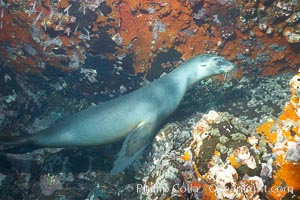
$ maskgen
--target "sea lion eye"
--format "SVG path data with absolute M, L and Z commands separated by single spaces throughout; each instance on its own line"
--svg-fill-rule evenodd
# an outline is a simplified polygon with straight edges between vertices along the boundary
M 216 65 L 219 66 L 226 64 L 224 62 L 224 61 L 219 60 L 219 61 L 216 62 Z

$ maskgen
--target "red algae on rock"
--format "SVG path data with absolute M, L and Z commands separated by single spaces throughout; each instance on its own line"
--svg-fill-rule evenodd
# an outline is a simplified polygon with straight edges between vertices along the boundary
M 263 75 L 273 75 L 283 71 L 294 71 L 296 66 L 300 63 L 300 58 L 297 53 L 299 43 L 299 6 L 291 1 L 282 2 L 236 1 L 173 1 L 167 0 L 150 2 L 142 0 L 134 1 L 130 0 L 124 1 L 102 0 L 76 2 L 67 0 L 55 1 L 45 0 L 40 5 L 40 1 L 32 0 L 23 3 L 9 0 L 1 6 L 0 30 L 1 56 L 6 60 L 13 63 L 19 72 L 35 72 L 39 73 L 45 69 L 39 68 L 41 62 L 66 71 L 73 70 L 84 64 L 86 51 L 97 56 L 104 55 L 109 59 L 114 61 L 117 57 L 132 56 L 133 69 L 137 73 L 149 71 L 153 62 L 159 53 L 169 51 L 173 49 L 182 55 L 181 59 L 188 59 L 196 54 L 207 53 L 217 53 L 243 66 L 245 72 L 259 69 Z M 16 49 L 19 44 L 27 44 L 46 55 L 37 54 L 33 62 L 22 63 L 27 59 L 27 55 L 22 57 L 17 54 Z M 62 41 L 60 45 L 56 44 L 48 45 L 53 36 Z M 111 48 L 102 50 L 96 48 L 107 42 L 110 43 Z M 79 63 L 73 66 L 72 57 L 76 52 Z M 56 49 L 63 53 L 59 55 L 55 54 Z M 52 63 L 56 59 L 61 61 Z

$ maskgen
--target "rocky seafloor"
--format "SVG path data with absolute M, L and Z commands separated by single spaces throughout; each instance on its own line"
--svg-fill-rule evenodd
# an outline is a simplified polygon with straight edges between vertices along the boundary
M 254 76 L 222 82 L 210 79 L 202 81 L 191 89 L 178 109 L 169 119 L 140 158 L 122 173 L 114 176 L 109 174 L 121 143 L 98 148 L 40 149 L 24 154 L 1 154 L 0 177 L 0 199 L 124 199 L 212 199 L 214 191 L 217 199 L 266 199 L 267 191 L 260 188 L 269 188 L 273 182 L 272 175 L 275 170 L 272 165 L 272 150 L 264 136 L 257 133 L 256 128 L 270 118 L 278 118 L 285 103 L 289 101 L 290 95 L 289 82 L 294 74 L 283 74 L 273 77 L 264 77 Z M 60 113 L 53 112 L 53 110 L 61 110 L 65 104 L 61 104 L 62 107 L 57 107 L 39 117 L 38 113 L 30 126 L 22 127 L 26 130 L 40 129 L 60 117 Z M 285 199 L 297 198 L 297 191 L 293 191 L 286 195 Z M 64 100 L 63 102 L 69 102 L 67 95 Z M 80 107 L 79 102 L 72 107 Z M 239 188 L 241 191 L 234 191 L 233 188 Z M 66 114 L 69 107 L 64 107 Z

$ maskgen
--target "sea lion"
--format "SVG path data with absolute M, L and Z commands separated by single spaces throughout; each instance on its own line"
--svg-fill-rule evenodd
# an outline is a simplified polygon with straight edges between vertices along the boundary
M 63 119 L 49 127 L 34 134 L 16 137 L 0 137 L 0 144 L 34 144 L 43 147 L 73 147 L 103 145 L 110 144 L 125 138 L 117 159 L 111 173 L 115 174 L 123 170 L 136 159 L 152 140 L 165 119 L 176 110 L 189 87 L 198 81 L 207 77 L 219 74 L 228 73 L 235 69 L 235 65 L 219 56 L 208 54 L 202 54 L 194 57 L 187 61 L 182 63 L 179 67 L 168 74 L 137 90 L 131 93 L 86 109 Z

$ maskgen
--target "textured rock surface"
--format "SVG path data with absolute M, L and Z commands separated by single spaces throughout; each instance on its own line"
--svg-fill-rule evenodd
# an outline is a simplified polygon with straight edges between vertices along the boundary
M 274 197 L 268 188 L 279 186 L 272 183 L 282 179 L 281 174 L 285 173 L 289 164 L 276 166 L 279 157 L 272 152 L 272 146 L 268 136 L 255 129 L 270 118 L 274 119 L 278 117 L 285 102 L 289 102 L 290 94 L 288 81 L 293 77 L 292 73 L 275 77 L 257 77 L 236 79 L 223 83 L 209 79 L 195 85 L 185 98 L 178 110 L 160 131 L 142 157 L 123 173 L 116 176 L 110 176 L 109 172 L 111 168 L 120 144 L 99 148 L 75 149 L 42 149 L 36 150 L 31 153 L 18 155 L 14 154 L 0 155 L 0 193 L 2 199 L 13 199 L 20 198 L 35 199 L 39 198 L 78 199 L 160 199 L 169 198 L 173 199 L 212 199 L 216 197 L 241 198 L 252 199 L 258 195 L 263 199 L 268 195 Z M 54 104 L 47 108 L 49 104 L 45 103 L 45 113 L 31 115 L 32 120 L 18 118 L 25 123 L 10 124 L 10 130 L 19 130 L 14 134 L 21 134 L 20 130 L 33 130 L 43 128 L 52 121 L 62 116 L 58 111 L 64 109 L 67 114 L 81 109 L 84 101 L 71 101 L 74 105 L 62 104 L 55 109 Z M 287 142 L 289 148 L 286 155 L 295 163 L 297 146 Z M 3 116 L 14 112 L 18 117 L 17 111 L 12 112 L 13 104 L 3 101 Z M 291 186 L 296 189 L 283 193 L 281 197 L 287 195 L 286 199 L 297 197 L 297 181 Z M 17 97 L 34 98 L 27 93 L 19 93 L 16 89 Z M 68 96 L 62 97 L 61 102 L 70 102 Z M 251 188 L 251 193 L 242 193 L 247 186 Z M 298 89 L 298 85 L 293 83 L 292 88 Z M 292 189 L 287 185 L 280 185 L 288 189 Z M 293 180 L 286 176 L 284 180 Z M 291 95 L 298 95 L 296 91 Z
M 49 68 L 56 68 L 63 71 L 79 71 L 83 68 L 92 68 L 101 73 L 95 66 L 88 66 L 89 56 L 104 57 L 113 62 L 114 66 L 109 67 L 121 71 L 151 74 L 155 74 L 159 71 L 167 71 L 171 67 L 177 66 L 180 59 L 188 59 L 194 55 L 208 52 L 220 54 L 242 66 L 242 71 L 246 73 L 258 73 L 273 75 L 283 71 L 295 71 L 295 67 L 300 63 L 299 52 L 300 37 L 299 30 L 300 17 L 299 10 L 299 2 L 294 0 L 276 1 L 241 0 L 231 1 L 211 1 L 207 0 L 185 1 L 153 1 L 149 2 L 144 0 L 132 1 L 104 0 L 90 1 L 81 1 L 69 0 L 49 1 L 30 0 L 25 2 L 8 0 L 0 2 L 0 55 L 2 59 L 13 64 L 15 70 L 22 73 L 42 73 Z M 159 60 L 161 55 L 167 55 L 168 59 Z

